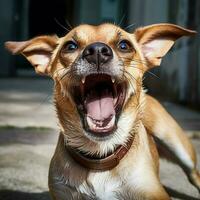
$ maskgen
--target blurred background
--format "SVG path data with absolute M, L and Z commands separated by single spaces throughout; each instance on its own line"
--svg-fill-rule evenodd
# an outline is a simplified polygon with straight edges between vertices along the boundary
M 36 36 L 46 34 L 56 34 L 60 36 L 67 34 L 67 30 L 82 23 L 95 24 L 106 22 L 114 23 L 131 32 L 138 27 L 155 23 L 161 23 L 165 22 L 172 23 L 191 29 L 195 30 L 199 33 L 195 36 L 191 38 L 183 38 L 179 40 L 163 60 L 161 67 L 156 68 L 149 73 L 145 74 L 144 84 L 150 94 L 158 98 L 171 115 L 178 121 L 191 139 L 196 148 L 200 161 L 200 36 L 200 0 L 79 0 L 1 0 L 0 3 L 0 200 L 49 200 L 47 182 L 49 162 L 54 150 L 57 138 L 59 132 L 52 98 L 53 82 L 49 78 L 36 75 L 33 69 L 27 61 L 21 56 L 13 56 L 4 49 L 4 42 L 10 40 L 20 41 L 29 39 Z M 198 193 L 188 182 L 182 171 L 170 164 L 161 162 L 161 178 L 173 199 L 198 200 Z
M 60 36 L 65 35 L 67 32 L 64 27 L 68 29 L 82 23 L 97 24 L 104 22 L 110 22 L 118 24 L 122 27 L 130 27 L 128 31 L 132 31 L 137 27 L 154 23 L 167 22 L 174 23 L 200 32 L 200 1 L 196 0 L 125 0 L 59 0 L 43 0 L 39 2 L 34 0 L 4 0 L 0 2 L 0 21 L 1 27 L 0 38 L 1 50 L 0 48 L 1 61 L 1 66 L 0 75 L 3 77 L 16 77 L 22 75 L 27 76 L 34 75 L 33 70 L 21 57 L 13 57 L 4 50 L 3 43 L 7 40 L 25 40 L 38 35 L 47 34 L 57 34 Z M 189 104 L 195 107 L 200 107 L 200 38 L 197 34 L 197 37 L 181 39 L 163 61 L 162 66 L 153 71 L 161 78 L 157 80 L 155 77 L 149 76 L 146 77 L 146 84 L 151 94 L 162 97 L 166 99 Z

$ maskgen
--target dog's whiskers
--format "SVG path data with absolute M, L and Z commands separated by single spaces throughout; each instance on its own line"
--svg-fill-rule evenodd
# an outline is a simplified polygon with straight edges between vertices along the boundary
M 69 22 L 66 18 L 65 21 L 66 23 L 70 29 L 70 31 L 74 28 Z
M 133 23 L 129 25 L 124 28 L 124 30 L 127 30 L 132 27 L 136 25 L 136 23 Z
M 125 67 L 130 68 L 134 68 L 139 70 L 143 72 L 144 74 L 145 72 L 149 74 L 153 77 L 158 78 L 156 79 L 160 79 L 161 78 L 152 72 L 147 70 L 147 71 L 140 68 L 133 64 L 130 65 Z M 124 66 L 123 64 L 122 66 Z
M 55 22 L 61 27 L 68 32 L 71 31 L 67 28 L 62 24 L 55 18 L 54 17 Z
M 134 95 L 135 95 L 137 100 L 137 104 L 139 104 L 140 100 L 139 92 L 136 90 L 132 82 L 133 81 L 137 83 L 139 87 L 139 89 L 142 85 L 142 83 L 141 83 L 130 73 L 124 69 L 124 75 L 128 81 L 133 90 Z M 131 80 L 128 80 L 130 79 L 126 76 L 129 76 Z
M 127 74 L 127 72 L 124 70 L 124 75 L 123 75 L 126 79 L 130 85 L 133 90 L 133 92 L 135 95 L 136 91 L 134 86 L 131 80 L 129 80 L 129 77 L 126 76 L 130 74 Z M 130 78 L 131 78 L 131 77 Z
M 118 24 L 119 28 L 121 26 L 126 16 L 126 14 L 123 14 L 121 19 Z
M 132 67 L 136 68 L 144 73 L 145 72 L 153 76 L 154 77 L 158 78 L 159 79 L 161 78 L 159 77 L 155 74 L 152 72 L 148 70 L 145 70 L 142 69 L 138 67 L 134 64 L 131 64 L 125 67 Z M 126 58 L 124 57 L 120 57 L 120 58 L 128 61 L 132 61 L 137 63 L 140 64 L 144 65 L 147 69 L 148 69 L 148 66 L 145 61 L 133 59 Z

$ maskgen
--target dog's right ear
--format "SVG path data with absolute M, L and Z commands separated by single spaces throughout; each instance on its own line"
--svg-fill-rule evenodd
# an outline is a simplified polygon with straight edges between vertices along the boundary
M 156 24 L 136 29 L 134 33 L 136 39 L 141 48 L 143 54 L 147 62 L 149 68 L 150 67 L 159 66 L 161 63 L 162 59 L 174 44 L 176 40 L 183 36 L 191 36 L 196 34 L 196 31 L 191 30 L 172 24 L 164 23 L 162 24 Z
M 13 54 L 20 54 L 24 55 L 29 62 L 34 66 L 36 72 L 40 74 L 47 75 L 49 74 L 48 67 L 51 60 L 51 57 L 52 53 L 56 47 L 58 38 L 57 36 L 40 36 L 30 40 L 21 42 L 9 41 L 5 43 L 5 47 Z

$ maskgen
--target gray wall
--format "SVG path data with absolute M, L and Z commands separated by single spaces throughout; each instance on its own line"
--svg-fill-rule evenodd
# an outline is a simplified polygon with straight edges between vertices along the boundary
M 65 0 L 72 3 L 68 4 L 73 6 L 72 11 L 71 18 L 75 25 L 82 23 L 99 24 L 99 23 L 112 21 L 118 24 L 125 14 L 125 19 L 123 19 L 121 25 L 125 25 L 134 24 L 133 29 L 139 26 L 155 23 L 166 22 L 174 23 L 182 26 L 196 29 L 200 32 L 200 0 L 129 0 L 125 1 L 121 0 Z M 198 106 L 200 102 L 200 37 L 198 36 L 191 39 L 184 38 L 180 39 L 172 50 L 164 59 L 161 66 L 153 71 L 155 73 L 161 78 L 159 80 L 152 76 L 148 76 L 146 83 L 151 93 L 157 96 L 161 96 L 166 99 L 192 103 L 193 105 Z M 3 49 L 3 43 L 8 40 L 19 40 L 29 38 L 29 4 L 30 2 L 35 0 L 2 0 L 0 3 L 0 22 L 1 26 L 0 37 L 0 51 L 1 55 L 0 64 L 1 65 L 0 76 L 10 76 L 15 74 L 19 57 L 13 57 Z
M 1 27 L 0 36 L 0 56 L 1 54 L 0 65 L 1 69 L 0 72 L 0 76 L 14 76 L 16 73 L 16 60 L 17 58 L 12 57 L 4 48 L 4 42 L 10 40 L 19 40 L 23 38 L 23 39 L 28 37 L 28 8 L 29 0 L 23 0 L 19 1 L 13 0 L 3 0 L 5 1 L 0 1 L 0 23 Z
M 188 102 L 198 106 L 200 102 L 200 64 L 199 60 L 200 50 L 200 39 L 198 35 L 190 39 L 185 37 L 178 40 L 173 48 L 164 58 L 160 67 L 152 71 L 160 77 L 159 79 L 148 75 L 146 82 L 149 89 L 152 94 L 163 97 L 170 100 L 176 100 L 182 102 Z M 134 23 L 135 27 L 147 25 L 155 23 L 167 22 L 174 23 L 181 26 L 186 27 L 193 28 L 198 31 L 200 28 L 200 1 L 196 0 L 183 0 L 179 1 L 169 0 L 133 0 L 135 1 L 129 0 L 129 7 L 128 14 L 129 12 L 128 23 L 130 24 Z M 194 9 L 191 12 L 189 4 L 193 4 Z M 196 15 L 192 17 L 195 19 L 190 19 L 191 15 Z
M 0 62 L 1 64 L 0 69 L 1 67 L 0 74 L 1 75 L 6 75 L 10 74 L 10 75 L 15 73 L 13 63 L 11 57 L 4 49 L 4 42 L 12 38 L 13 36 L 13 32 L 15 32 L 15 30 L 13 26 L 14 22 L 13 9 L 13 4 L 14 0 L 8 0 L 6 1 L 0 1 L 0 22 L 1 26 L 0 37 L 0 53 L 1 57 Z
M 119 23 L 121 17 L 121 12 L 123 9 L 123 0 L 74 0 L 75 4 L 74 20 L 76 24 L 84 23 L 93 24 L 98 24 L 104 22 L 112 22 Z

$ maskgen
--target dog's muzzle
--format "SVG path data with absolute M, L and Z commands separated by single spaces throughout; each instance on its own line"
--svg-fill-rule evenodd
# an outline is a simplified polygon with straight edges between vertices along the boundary
M 112 133 L 116 129 L 117 125 L 117 121 L 124 102 L 126 90 L 126 83 L 121 80 L 117 77 L 115 73 L 116 67 L 112 64 L 113 58 L 113 52 L 111 48 L 107 45 L 103 43 L 97 42 L 89 45 L 83 51 L 81 59 L 85 61 L 85 63 L 89 63 L 89 67 L 82 65 L 82 71 L 87 69 L 87 73 L 80 75 L 80 81 L 77 85 L 72 88 L 72 92 L 73 96 L 78 108 L 79 113 L 81 117 L 84 129 L 88 132 L 98 137 L 106 136 Z

